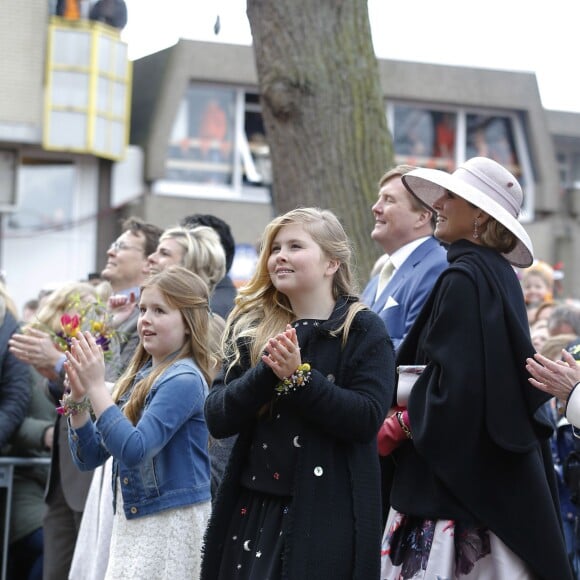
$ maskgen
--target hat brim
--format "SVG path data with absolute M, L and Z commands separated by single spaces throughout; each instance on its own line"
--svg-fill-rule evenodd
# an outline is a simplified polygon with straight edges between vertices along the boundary
M 433 209 L 433 203 L 447 190 L 451 192 L 484 211 L 500 223 L 516 236 L 517 240 L 516 246 L 512 251 L 502 254 L 510 263 L 518 267 L 529 267 L 533 261 L 533 248 L 531 240 L 520 222 L 501 206 L 478 189 L 450 174 L 440 170 L 424 168 L 418 168 L 402 176 L 403 183 L 409 192 L 430 208 Z

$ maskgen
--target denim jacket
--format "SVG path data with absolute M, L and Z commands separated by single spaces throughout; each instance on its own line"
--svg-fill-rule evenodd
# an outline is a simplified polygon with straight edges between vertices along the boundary
M 210 499 L 210 466 L 208 454 L 208 434 L 203 411 L 208 385 L 192 359 L 178 359 L 156 381 L 146 398 L 142 415 L 135 427 L 120 410 L 130 394 L 125 394 L 119 405 L 107 408 L 96 422 L 89 421 L 79 429 L 69 428 L 69 442 L 75 464 L 82 471 L 90 470 L 104 463 L 109 456 L 113 455 L 113 510 L 116 503 L 116 478 L 120 477 L 125 516 L 130 520 L 164 510 L 203 502 Z M 135 382 L 147 376 L 152 369 L 150 362 L 139 371 Z

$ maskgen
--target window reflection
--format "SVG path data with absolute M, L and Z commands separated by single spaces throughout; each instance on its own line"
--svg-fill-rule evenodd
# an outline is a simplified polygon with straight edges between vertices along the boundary
M 467 140 L 466 157 L 481 156 L 492 158 L 507 168 L 516 176 L 521 175 L 521 170 L 516 151 L 511 121 L 508 117 L 467 114 Z
M 431 110 L 419 107 L 402 105 L 394 105 L 394 144 L 397 162 L 427 167 L 432 167 L 449 170 L 454 169 L 456 150 L 456 114 L 444 111 Z
M 72 221 L 72 214 L 75 180 L 75 165 L 67 162 L 50 162 L 27 159 L 23 159 L 18 174 L 18 210 L 7 216 L 6 227 L 10 230 L 32 230 L 36 231 L 61 227 Z
M 190 86 L 179 108 L 174 124 L 170 140 L 166 169 L 166 179 L 181 181 L 190 181 L 202 183 L 231 184 L 233 175 L 234 124 L 235 98 L 235 90 Z

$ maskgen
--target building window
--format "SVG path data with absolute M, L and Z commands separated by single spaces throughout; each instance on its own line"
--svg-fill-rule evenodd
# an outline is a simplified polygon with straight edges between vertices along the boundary
M 154 193 L 197 197 L 234 198 L 250 201 L 270 201 L 269 187 L 272 181 L 272 173 L 269 148 L 266 140 L 258 94 L 240 87 L 236 88 L 204 85 L 192 83 L 188 88 L 176 114 L 168 146 L 165 179 L 157 181 L 153 187 Z
M 426 167 L 431 167 L 449 170 L 454 167 L 456 154 L 456 136 L 457 128 L 456 114 L 445 111 L 438 111 L 415 106 L 395 105 L 393 126 L 394 146 L 398 162 Z
M 458 108 L 454 110 L 416 104 L 395 102 L 387 104 L 387 120 L 392 134 L 396 163 L 453 171 L 457 165 L 474 156 L 484 156 L 494 159 L 503 165 L 517 177 L 524 189 L 524 203 L 520 218 L 523 222 L 533 220 L 534 180 L 527 142 L 521 118 L 513 112 L 494 113 L 484 110 Z
M 166 167 L 166 179 L 175 181 L 231 185 L 234 171 L 233 156 L 235 137 L 235 111 L 236 95 L 234 90 L 190 86 L 180 105 L 174 124 L 170 139 Z
M 244 184 L 251 186 L 269 186 L 272 182 L 272 171 L 269 147 L 266 139 L 264 126 L 259 101 L 259 95 L 254 93 L 245 93 L 244 120 L 244 138 L 248 145 L 249 152 L 251 157 L 251 164 L 243 160 L 244 170 Z
M 466 158 L 481 156 L 493 159 L 507 168 L 518 178 L 522 173 L 516 150 L 511 120 L 509 117 L 478 114 L 467 114 Z
M 15 233 L 20 232 L 35 232 L 55 230 L 69 224 L 72 220 L 76 173 L 75 163 L 70 162 L 39 160 L 23 158 L 18 174 L 18 209 L 12 213 L 8 214 L 5 223 L 6 229 Z

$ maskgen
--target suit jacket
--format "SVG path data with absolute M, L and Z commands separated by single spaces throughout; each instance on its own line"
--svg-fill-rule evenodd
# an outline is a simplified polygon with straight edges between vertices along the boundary
M 374 312 L 378 313 L 384 323 L 396 349 L 401 343 L 420 311 L 440 273 L 447 267 L 446 251 L 435 238 L 431 237 L 414 250 L 401 266 L 397 269 L 376 301 L 375 297 L 379 278 L 378 274 L 371 279 L 364 290 L 361 298 Z

